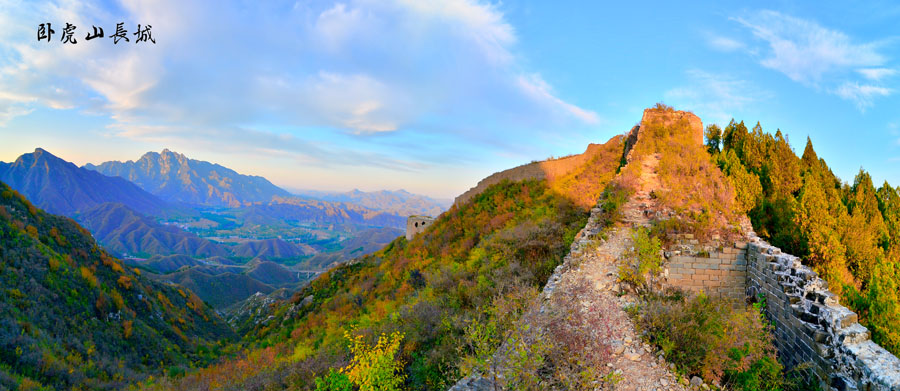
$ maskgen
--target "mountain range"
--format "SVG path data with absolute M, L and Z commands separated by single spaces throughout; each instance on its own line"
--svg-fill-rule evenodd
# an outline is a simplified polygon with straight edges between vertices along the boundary
M 257 176 L 243 175 L 221 165 L 187 158 L 185 155 L 164 149 L 161 153 L 149 152 L 136 161 L 109 161 L 97 165 L 87 164 L 83 167 L 109 176 L 122 177 L 136 184 L 147 191 L 166 201 L 197 205 L 237 207 L 251 203 L 269 201 L 275 196 L 290 196 L 288 192 L 276 186 L 263 177 Z
M 0 180 L 21 193 L 41 208 L 51 213 L 72 216 L 80 211 L 84 211 L 108 202 L 116 202 L 126 205 L 133 210 L 150 215 L 159 215 L 172 209 L 170 205 L 123 178 L 111 177 L 90 170 L 82 169 L 38 147 L 34 152 L 21 155 L 17 160 L 11 163 L 0 162 Z
M 346 224 L 370 227 L 385 227 L 404 228 L 406 223 L 406 218 L 395 214 L 373 210 L 356 204 L 326 201 L 296 197 L 275 197 L 271 202 L 255 204 L 240 209 L 237 214 L 245 224 L 252 224 L 267 225 L 276 224 L 280 221 L 297 221 L 321 224 Z
M 359 205 L 371 209 L 401 216 L 419 215 L 436 216 L 451 206 L 453 200 L 447 199 L 438 199 L 411 193 L 401 189 L 394 191 L 384 190 L 368 192 L 355 189 L 348 192 L 327 192 L 321 191 L 299 190 L 297 194 L 325 201 L 349 203 Z
M 198 257 L 225 256 L 229 255 L 229 251 L 221 245 L 203 238 L 174 226 L 160 224 L 153 219 L 139 213 L 121 203 L 104 203 L 81 213 L 77 217 L 107 249 L 123 255 L 143 256 L 180 254 Z

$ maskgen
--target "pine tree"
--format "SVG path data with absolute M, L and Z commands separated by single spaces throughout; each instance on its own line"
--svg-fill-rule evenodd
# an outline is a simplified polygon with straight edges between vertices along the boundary
M 819 168 L 819 159 L 813 147 L 811 140 L 808 135 L 807 141 L 801 160 L 803 169 L 806 170 L 814 168 Z
M 888 241 L 883 246 L 888 258 L 896 261 L 900 261 L 900 188 L 893 188 L 889 183 L 885 182 L 877 192 L 879 207 L 883 217 L 886 231 L 888 236 Z
M 875 264 L 881 261 L 884 256 L 882 244 L 888 241 L 887 231 L 885 227 L 881 212 L 878 207 L 878 202 L 875 190 L 870 175 L 863 170 L 860 170 L 848 195 L 848 210 L 850 217 L 846 222 L 847 227 L 843 242 L 847 250 L 847 261 L 851 271 L 860 281 L 868 281 L 871 271 Z
M 722 137 L 722 131 L 717 124 L 712 124 L 707 126 L 704 135 L 706 140 L 706 144 L 708 151 L 712 154 L 719 152 L 720 145 Z
M 825 276 L 833 288 L 839 288 L 847 279 L 845 254 L 846 250 L 841 240 L 842 234 L 839 223 L 841 218 L 834 216 L 845 210 L 838 200 L 829 200 L 818 181 L 811 178 L 804 178 L 798 201 L 798 210 L 795 216 L 795 222 L 800 228 L 800 233 L 808 247 L 809 254 L 806 259 L 811 266 Z

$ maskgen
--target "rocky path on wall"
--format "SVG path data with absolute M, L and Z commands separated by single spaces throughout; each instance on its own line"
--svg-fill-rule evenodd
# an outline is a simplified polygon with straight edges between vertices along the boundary
M 657 172 L 657 168 L 661 159 L 659 153 L 645 156 L 640 162 L 632 162 L 628 164 L 639 164 L 641 169 L 638 181 L 638 189 L 623 207 L 623 221 L 626 225 L 635 226 L 642 226 L 649 227 L 650 216 L 656 209 L 656 202 L 652 194 L 654 190 L 661 189 Z
M 579 294 L 584 308 L 602 308 L 602 325 L 585 325 L 584 333 L 592 333 L 599 329 L 607 330 L 608 342 L 612 353 L 605 372 L 615 373 L 610 378 L 615 380 L 604 385 L 603 389 L 622 391 L 687 390 L 678 381 L 661 353 L 642 341 L 625 309 L 634 303 L 634 298 L 628 295 L 618 296 L 620 291 L 617 280 L 619 265 L 626 251 L 631 245 L 631 230 L 628 226 L 605 230 L 606 239 L 586 237 L 576 242 L 577 248 L 571 255 L 569 262 L 569 270 L 563 273 L 554 282 L 550 295 L 566 295 Z M 583 282 L 587 282 L 593 291 L 588 294 L 577 289 Z
M 674 373 L 674 367 L 667 363 L 662 353 L 643 342 L 626 310 L 637 298 L 627 294 L 623 295 L 617 279 L 619 267 L 628 249 L 632 246 L 631 237 L 632 229 L 639 226 L 649 226 L 651 216 L 656 209 L 656 202 L 650 194 L 660 186 L 656 170 L 659 163 L 659 155 L 651 155 L 636 163 L 641 165 L 638 189 L 622 207 L 622 221 L 609 228 L 601 227 L 603 211 L 599 207 L 593 208 L 588 222 L 572 243 L 570 252 L 548 281 L 539 301 L 532 311 L 548 317 L 560 316 L 554 307 L 561 297 L 576 297 L 580 302 L 582 311 L 600 311 L 592 319 L 600 318 L 598 322 L 579 325 L 579 332 L 589 336 L 607 349 L 609 354 L 604 368 L 598 368 L 598 373 L 607 374 L 606 381 L 597 381 L 597 390 L 634 391 L 680 391 L 704 388 L 691 384 Z M 470 377 L 460 381 L 449 391 L 482 391 L 493 390 L 493 384 L 480 377 Z M 542 319 L 537 325 L 546 324 L 553 319 Z
M 607 365 L 609 371 L 616 374 L 613 378 L 617 380 L 605 385 L 604 389 L 630 391 L 689 390 L 679 379 L 661 353 L 642 341 L 625 309 L 634 304 L 635 298 L 629 295 L 619 295 L 618 270 L 628 249 L 632 246 L 631 237 L 632 227 L 649 226 L 650 216 L 656 208 L 656 202 L 650 194 L 661 186 L 656 171 L 661 157 L 657 154 L 647 156 L 637 163 L 641 168 L 637 190 L 622 207 L 622 224 L 602 230 L 599 225 L 601 209 L 594 208 L 588 223 L 578 239 L 572 244 L 572 251 L 561 269 L 558 278 L 551 280 L 544 292 L 548 299 L 553 295 L 571 295 L 585 280 L 593 290 L 592 294 L 580 294 L 585 308 L 602 308 L 604 312 L 601 318 L 606 324 L 592 327 L 608 328 L 612 354 Z M 595 331 L 586 329 L 581 332 L 590 333 Z

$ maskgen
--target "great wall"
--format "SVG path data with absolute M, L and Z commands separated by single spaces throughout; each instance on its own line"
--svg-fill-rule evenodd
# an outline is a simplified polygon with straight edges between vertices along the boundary
M 829 291 L 826 283 L 797 257 L 787 254 L 756 236 L 746 219 L 742 226 L 743 238 L 727 242 L 716 237 L 702 241 L 692 235 L 682 234 L 670 238 L 674 244 L 666 248 L 662 284 L 688 291 L 728 297 L 736 303 L 764 301 L 764 313 L 771 323 L 780 360 L 789 368 L 802 365 L 810 368 L 822 389 L 832 391 L 900 391 L 900 360 L 871 340 L 869 331 L 858 322 L 857 314 L 839 304 L 837 296 Z M 603 212 L 600 206 L 593 209 L 589 221 L 572 243 L 570 253 L 549 279 L 541 296 L 545 302 L 564 287 L 566 281 L 575 278 L 591 278 L 597 288 L 597 297 L 609 297 L 616 283 L 613 272 L 624 241 L 622 232 L 630 226 L 645 225 L 654 214 L 651 193 L 654 185 L 654 162 L 634 162 L 630 153 L 631 146 L 640 141 L 640 127 L 651 120 L 675 121 L 686 117 L 697 143 L 703 143 L 703 127 L 699 118 L 688 112 L 660 113 L 646 110 L 640 125 L 633 128 L 625 137 L 627 164 L 640 164 L 649 178 L 625 206 L 625 228 L 616 228 L 602 234 L 597 222 Z M 623 331 L 624 339 L 613 341 L 616 346 L 625 346 L 610 365 L 626 377 L 617 390 L 679 390 L 691 387 L 699 390 L 701 383 L 678 384 L 661 356 L 654 356 L 648 346 L 639 342 L 632 329 Z M 584 154 L 543 162 L 536 162 L 492 175 L 456 199 L 457 203 L 467 200 L 490 185 L 505 180 L 539 179 L 564 174 L 578 162 L 584 162 L 591 150 L 590 146 Z M 477 375 L 460 380 L 451 390 L 492 390 L 493 383 Z M 623 307 L 629 305 L 628 300 L 619 298 L 618 303 Z M 591 251 L 596 240 L 603 244 Z M 627 330 L 630 321 L 620 320 Z

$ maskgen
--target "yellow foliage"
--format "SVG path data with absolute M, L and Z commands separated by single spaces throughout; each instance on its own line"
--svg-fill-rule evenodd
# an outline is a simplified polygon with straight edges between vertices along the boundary
M 314 352 L 313 348 L 304 343 L 300 342 L 302 343 L 297 344 L 291 357 L 291 361 L 295 362 L 304 360 L 308 357 Z
M 31 225 L 27 225 L 25 231 L 26 229 L 27 234 L 35 239 L 38 239 L 39 237 L 38 231 L 37 231 L 36 227 L 35 227 Z
M 79 268 L 80 270 L 81 277 L 88 282 L 91 287 L 95 288 L 99 285 L 97 279 L 89 268 L 83 266 Z
M 353 355 L 350 365 L 341 370 L 350 377 L 351 382 L 358 386 L 360 391 L 382 391 L 399 390 L 405 380 L 405 376 L 402 372 L 403 367 L 400 361 L 395 359 L 396 354 L 404 337 L 403 333 L 395 332 L 387 336 L 383 333 L 379 338 L 375 346 L 369 347 L 363 340 L 361 335 L 354 336 L 345 331 L 345 337 L 350 341 L 349 348 Z
M 125 320 L 127 321 L 123 321 L 123 332 L 124 338 L 128 339 L 132 335 L 133 329 L 133 321 L 129 320 Z
M 121 287 L 127 290 L 130 290 L 132 286 L 132 282 L 130 277 L 123 275 L 117 280 L 117 284 Z
M 117 309 L 118 310 L 122 310 L 126 307 L 125 306 L 124 300 L 122 296 L 117 290 L 113 289 L 112 289 L 110 293 L 110 294 Z

